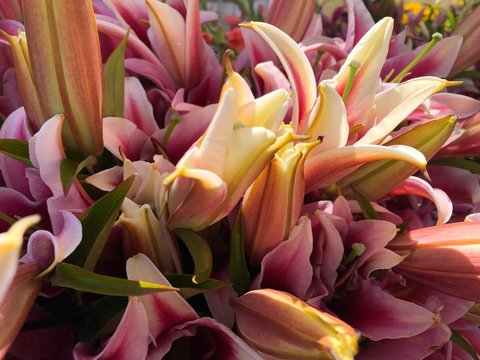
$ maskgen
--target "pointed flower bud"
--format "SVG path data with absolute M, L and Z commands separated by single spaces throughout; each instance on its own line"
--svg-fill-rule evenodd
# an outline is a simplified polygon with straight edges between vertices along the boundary
M 33 79 L 42 108 L 45 110 L 43 122 L 57 114 L 64 114 L 66 121 L 63 128 L 64 145 L 71 150 L 77 151 L 85 155 L 98 154 L 103 150 L 102 131 L 102 109 L 103 105 L 102 62 L 98 36 L 92 4 L 90 1 L 47 1 L 25 0 L 24 5 L 25 24 Z
M 293 147 L 281 149 L 250 187 L 245 196 L 242 205 L 245 233 L 245 241 L 246 251 L 252 265 L 259 265 L 264 256 L 273 249 L 288 236 L 290 230 L 296 223 L 300 215 L 301 208 L 303 204 L 305 186 L 303 169 L 305 160 L 311 149 L 316 146 L 318 142 L 300 143 Z
M 8 41 L 12 54 L 15 70 L 16 79 L 18 84 L 18 89 L 29 120 L 30 126 L 34 132 L 38 131 L 42 124 L 47 118 L 41 105 L 39 97 L 32 78 L 31 67 L 28 51 L 26 37 L 24 32 L 19 32 L 18 36 L 12 36 L 0 30 L 0 34 Z
M 480 302 L 480 222 L 465 222 L 463 223 L 453 223 L 419 229 L 411 231 L 398 235 L 387 247 L 406 258 L 399 265 L 395 267 L 395 271 L 424 285 L 459 298 Z
M 357 345 L 358 335 L 349 325 L 329 314 L 318 310 L 290 294 L 270 289 L 263 289 L 249 292 L 231 302 L 235 313 L 240 334 L 246 341 L 258 351 L 271 356 L 286 359 L 340 359 L 344 360 L 353 359 L 357 351 Z
M 138 253 L 142 253 L 148 256 L 154 263 L 158 269 L 164 273 L 171 273 L 181 271 L 179 252 L 177 245 L 167 229 L 165 223 L 160 220 L 154 215 L 151 207 L 146 204 L 139 206 L 132 201 L 126 198 L 122 206 L 122 213 L 116 224 L 121 225 L 124 231 L 124 237 L 125 241 L 124 245 L 127 256 L 134 255 Z

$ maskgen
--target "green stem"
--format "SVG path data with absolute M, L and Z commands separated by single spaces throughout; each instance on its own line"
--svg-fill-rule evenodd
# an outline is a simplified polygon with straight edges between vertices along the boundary
M 180 119 L 178 116 L 174 115 L 171 119 L 169 123 L 166 131 L 163 137 L 162 142 L 162 146 L 165 147 L 166 147 L 167 144 L 170 137 L 173 132 L 174 128 L 180 123 Z
M 345 259 L 342 263 L 345 266 L 349 264 L 357 257 L 362 255 L 366 249 L 364 245 L 360 243 L 356 243 L 352 244 L 352 249 Z
M 358 70 L 360 66 L 359 62 L 353 59 L 349 65 L 350 71 L 348 77 L 342 97 L 342 101 L 346 102 L 347 100 L 353 84 L 353 81 Z
M 442 34 L 438 33 L 434 33 L 431 40 L 426 48 L 419 54 L 392 80 L 392 83 L 398 83 L 402 81 L 403 79 L 414 66 L 418 64 L 430 51 L 435 45 L 435 44 L 443 38 Z

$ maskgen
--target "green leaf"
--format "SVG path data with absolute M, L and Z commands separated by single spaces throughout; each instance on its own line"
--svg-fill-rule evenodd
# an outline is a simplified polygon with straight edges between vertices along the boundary
M 81 243 L 66 261 L 79 265 L 83 265 L 86 270 L 93 270 L 107 240 L 110 232 L 117 217 L 124 199 L 134 180 L 134 176 L 130 176 L 113 190 L 104 196 L 87 209 L 82 215 L 80 219 L 82 226 L 83 234 Z
M 28 142 L 22 140 L 10 139 L 0 139 L 0 151 L 10 157 L 23 163 L 28 166 L 33 166 L 29 158 L 29 151 Z
M 83 168 L 92 165 L 96 163 L 96 156 L 91 155 L 86 158 L 80 162 L 74 161 L 68 158 L 63 159 L 60 166 L 60 176 L 62 184 L 63 191 L 65 196 L 67 195 L 74 180 Z
M 241 295 L 245 293 L 250 286 L 250 274 L 248 268 L 244 249 L 243 226 L 242 216 L 240 212 L 232 232 L 231 241 L 230 268 L 230 274 L 233 284 L 234 289 Z
M 205 239 L 193 231 L 186 229 L 176 229 L 172 232 L 181 239 L 186 246 L 193 260 L 195 267 L 194 275 L 192 278 L 193 283 L 199 284 L 207 280 L 211 274 L 213 263 L 213 259 L 210 247 Z
M 461 348 L 466 352 L 475 360 L 480 360 L 476 351 L 468 340 L 455 330 L 450 328 L 450 329 L 452 333 L 451 338 L 450 340 L 455 344 Z
M 109 116 L 122 117 L 124 116 L 124 104 L 125 72 L 124 62 L 125 50 L 130 31 L 130 28 L 118 46 L 109 57 L 106 63 L 104 71 L 104 95 L 103 116 L 105 117 Z
M 74 265 L 65 263 L 59 263 L 56 267 L 55 274 L 51 281 L 52 286 L 71 288 L 79 291 L 105 295 L 120 296 L 137 296 L 150 294 L 165 291 L 175 291 L 179 289 L 173 287 L 142 281 L 138 281 L 97 274 Z
M 377 213 L 371 204 L 360 192 L 356 190 L 354 186 L 351 186 L 351 188 L 361 209 L 365 219 L 379 219 L 379 217 Z
M 478 162 L 471 160 L 460 158 L 442 158 L 438 159 L 434 159 L 429 162 L 429 165 L 441 165 L 455 167 L 462 169 L 467 170 L 474 174 L 480 174 L 480 165 Z
M 192 275 L 188 274 L 169 274 L 165 276 L 171 285 L 175 287 L 180 289 L 179 293 L 185 298 L 188 298 L 195 295 L 209 291 L 216 290 L 227 286 L 230 284 L 218 280 L 209 278 L 199 284 L 195 284 L 192 280 Z
M 120 320 L 128 303 L 128 299 L 125 297 L 109 296 L 105 296 L 93 303 L 89 315 L 89 317 L 84 325 L 79 328 L 78 335 L 80 342 L 87 342 L 108 334 L 114 331 Z

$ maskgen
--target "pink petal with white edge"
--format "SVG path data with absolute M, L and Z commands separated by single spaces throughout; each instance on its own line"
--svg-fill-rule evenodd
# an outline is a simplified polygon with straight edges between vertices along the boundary
M 349 52 L 360 40 L 368 31 L 375 24 L 373 19 L 363 2 L 359 0 L 347 0 L 346 2 L 348 15 L 348 19 L 347 32 L 345 42 L 345 51 Z
M 178 87 L 183 87 L 186 83 L 185 65 L 186 63 L 185 53 L 186 39 L 186 27 L 185 20 L 181 14 L 176 10 L 168 5 L 157 1 L 147 0 L 146 2 L 149 16 L 150 28 L 147 33 L 153 49 L 158 57 L 175 81 Z
M 60 167 L 62 160 L 66 158 L 62 141 L 62 132 L 63 116 L 56 115 L 45 122 L 38 132 L 29 141 L 30 159 L 34 166 L 39 169 L 41 178 L 48 186 L 51 190 L 54 196 L 63 196 L 63 188 L 60 176 Z M 49 147 L 44 145 L 49 143 Z
M 345 103 L 348 116 L 348 121 L 351 126 L 359 124 L 366 125 L 369 127 L 374 118 L 374 114 L 372 108 L 374 97 L 377 92 L 380 81 L 380 72 L 387 55 L 389 42 L 393 28 L 393 18 L 386 17 L 381 20 L 367 32 L 351 51 L 338 73 L 334 78 L 337 82 L 336 89 L 342 96 L 350 74 L 350 66 L 353 60 L 359 62 L 360 66 L 357 71 L 353 81 L 350 93 Z
M 260 76 L 263 81 L 264 86 L 263 93 L 268 93 L 275 90 L 280 89 L 284 89 L 290 92 L 290 85 L 287 78 L 285 76 L 272 61 L 260 63 L 255 66 L 255 72 Z
M 342 319 L 355 328 L 361 331 L 361 334 L 374 341 L 386 339 L 396 339 L 412 337 L 425 331 L 431 327 L 438 321 L 437 315 L 420 306 L 413 303 L 396 298 L 368 280 L 360 280 L 358 289 L 347 292 L 341 310 L 337 311 Z
M 108 0 L 104 2 L 111 7 L 117 14 L 119 16 L 130 26 L 135 33 L 144 42 L 148 41 L 147 35 L 148 25 L 145 21 L 139 21 L 139 19 L 147 19 L 148 15 L 144 0 Z
M 129 77 L 125 79 L 125 94 L 124 117 L 132 122 L 147 135 L 151 136 L 154 132 L 158 130 L 158 125 L 157 125 L 153 114 L 153 110 L 152 106 L 148 100 L 145 91 L 137 77 Z
M 451 216 L 453 211 L 453 206 L 452 202 L 446 193 L 439 189 L 435 189 L 427 182 L 417 177 L 411 176 L 390 192 L 390 195 L 418 195 L 426 198 L 435 203 L 438 215 L 436 225 L 447 223 Z
M 302 299 L 306 299 L 306 293 L 312 281 L 313 273 L 313 269 L 310 263 L 310 258 L 313 248 L 313 240 L 310 220 L 306 217 L 301 217 L 297 225 L 293 227 L 290 233 L 289 238 L 281 243 L 264 257 L 261 263 L 261 270 L 252 288 L 271 288 L 288 292 Z
M 139 129 L 134 123 L 129 120 L 117 117 L 106 117 L 103 121 L 104 145 L 111 153 L 119 159 L 123 159 L 120 150 L 129 160 L 138 160 L 141 158 L 142 152 L 146 144 L 150 144 L 150 140 L 149 136 Z
M 202 359 L 249 360 L 262 360 L 263 358 L 240 338 L 229 329 L 223 325 L 208 317 L 203 317 L 198 319 L 176 326 L 159 338 L 156 347 L 152 349 L 147 358 L 150 360 L 155 360 L 163 358 L 166 354 L 172 354 L 188 352 L 197 356 Z M 184 337 L 189 337 L 189 347 L 187 348 L 178 344 L 175 348 L 175 340 Z
M 297 133 L 303 133 L 308 114 L 314 105 L 316 98 L 316 88 L 315 90 L 316 81 L 310 64 L 307 58 L 297 43 L 286 34 L 272 25 L 266 23 L 256 22 L 251 22 L 242 26 L 249 28 L 257 32 L 269 45 L 277 55 L 285 70 L 290 83 L 293 94 L 293 111 L 292 122 Z
M 75 360 L 105 360 L 109 359 L 122 360 L 131 360 L 134 353 L 135 359 L 141 360 L 146 359 L 148 351 L 149 342 L 148 321 L 147 314 L 143 305 L 138 297 L 131 297 L 124 314 L 115 332 L 106 343 L 100 353 L 96 353 L 93 343 L 78 343 L 75 348 L 73 355 Z
M 441 117 L 448 114 L 446 112 L 455 114 L 460 120 L 475 115 L 480 109 L 480 101 L 471 97 L 459 94 L 447 93 L 438 93 L 430 97 L 429 113 L 434 116 Z
M 76 248 L 79 244 L 82 238 L 82 226 L 79 220 L 72 214 L 66 211 L 62 211 L 52 216 L 52 220 L 53 234 L 45 230 L 37 230 L 30 236 L 27 247 L 27 254 L 20 260 L 23 262 L 36 262 L 42 271 L 38 276 L 43 276 L 49 272 L 60 262 L 69 256 Z
M 448 342 L 451 336 L 451 331 L 446 325 L 439 323 L 419 335 L 411 337 L 395 340 L 384 340 L 372 342 L 368 342 L 368 346 L 361 350 L 358 356 L 358 360 L 370 360 L 378 358 L 378 354 L 382 354 L 382 358 L 392 360 L 413 360 L 424 359 L 438 349 Z M 406 312 L 404 316 L 409 316 Z
M 25 176 L 26 165 L 4 154 L 0 154 L 0 170 L 7 187 L 14 189 L 28 196 L 30 195 L 28 181 Z M 0 139 L 7 139 L 28 140 L 31 136 L 25 111 L 23 107 L 21 107 L 9 115 L 5 120 L 0 130 Z
M 125 69 L 143 77 L 151 81 L 158 87 L 162 94 L 164 98 L 173 99 L 177 86 L 168 71 L 164 68 L 162 64 L 156 64 L 142 59 L 134 58 L 129 58 L 125 60 Z
M 374 100 L 374 106 L 376 110 L 377 122 L 374 126 L 372 126 L 362 138 L 356 142 L 357 145 L 364 144 L 379 144 L 412 112 L 426 100 L 430 96 L 442 90 L 451 83 L 443 79 L 430 76 L 416 78 L 402 83 L 397 86 L 389 88 L 375 95 Z
M 161 335 L 173 327 L 198 318 L 198 316 L 188 303 L 177 292 L 164 292 L 140 297 L 141 301 L 145 307 L 148 319 L 148 326 L 152 340 L 155 341 Z M 145 281 L 163 285 L 171 286 L 170 284 L 148 257 L 142 254 L 137 254 L 127 260 L 126 266 L 128 278 L 131 280 Z

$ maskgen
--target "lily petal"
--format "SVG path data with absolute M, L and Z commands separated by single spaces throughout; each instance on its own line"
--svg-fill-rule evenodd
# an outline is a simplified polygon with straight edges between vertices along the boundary
M 297 133 L 302 133 L 302 130 L 306 124 L 308 114 L 314 105 L 316 97 L 316 91 L 315 87 L 316 81 L 310 64 L 304 53 L 296 42 L 283 32 L 272 25 L 266 23 L 256 22 L 241 25 L 253 30 L 259 34 L 270 46 L 274 50 L 285 69 L 290 83 L 293 94 L 293 111 L 292 122 Z
M 14 223 L 7 232 L 0 234 L 0 273 L 2 274 L 0 280 L 0 304 L 2 303 L 7 293 L 7 290 L 13 279 L 16 271 L 21 248 L 23 244 L 23 237 L 26 230 L 33 225 L 39 222 L 40 218 L 38 215 L 33 215 L 24 218 Z

